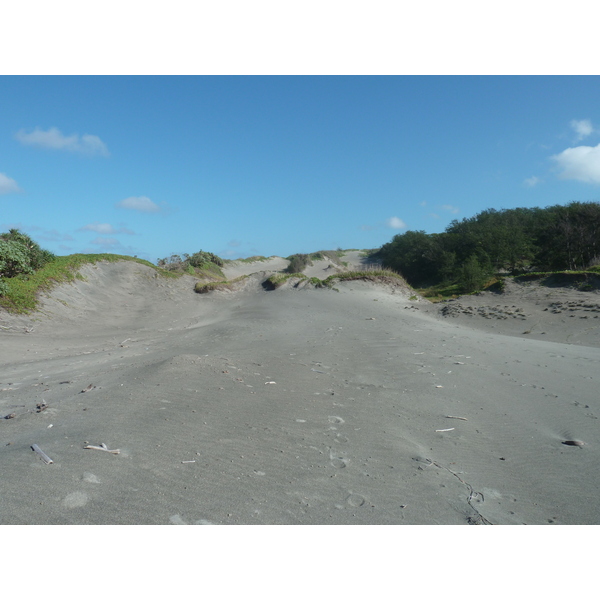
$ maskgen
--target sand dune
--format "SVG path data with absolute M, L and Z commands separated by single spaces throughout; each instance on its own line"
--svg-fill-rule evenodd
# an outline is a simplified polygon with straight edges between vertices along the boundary
M 598 420 L 600 409 L 596 384 L 600 345 L 595 308 L 567 304 L 579 301 L 578 292 L 555 289 L 556 299 L 540 288 L 515 289 L 504 295 L 464 298 L 444 306 L 409 300 L 409 293 L 364 282 L 342 282 L 333 290 L 288 287 L 266 292 L 260 284 L 269 274 L 264 264 L 235 290 L 195 295 L 192 278 L 162 279 L 142 264 L 124 262 L 87 266 L 82 272 L 87 280 L 57 288 L 34 316 L 22 317 L 0 314 L 0 417 L 1 439 L 0 523 L 17 524 L 598 524 Z M 54 462 L 48 465 L 30 447 L 35 443 Z M 582 303 L 600 303 L 598 293 L 585 293 Z M 105 445 L 119 454 L 84 447 Z M 564 445 L 569 440 L 583 441 L 585 446 Z

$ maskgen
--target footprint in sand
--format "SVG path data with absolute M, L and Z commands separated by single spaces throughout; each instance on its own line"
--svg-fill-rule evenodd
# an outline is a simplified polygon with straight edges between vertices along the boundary
M 353 507 L 360 507 L 364 505 L 366 501 L 364 497 L 359 494 L 357 494 L 350 492 L 350 495 L 347 497 L 346 502 L 349 505 Z
M 89 500 L 89 496 L 84 492 L 77 491 L 69 494 L 63 499 L 62 503 L 64 507 L 69 509 L 82 507 L 87 504 Z
M 341 469 L 346 467 L 349 461 L 345 456 L 340 456 L 339 453 L 334 453 L 330 448 L 330 464 L 336 468 Z
M 101 482 L 97 476 L 89 472 L 85 472 L 82 477 L 83 481 L 87 483 L 91 483 L 100 484 Z

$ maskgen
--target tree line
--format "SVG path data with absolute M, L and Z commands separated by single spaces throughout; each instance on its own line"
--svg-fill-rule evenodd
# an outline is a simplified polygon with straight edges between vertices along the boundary
M 397 235 L 388 243 L 383 245 L 373 256 L 381 261 L 384 267 L 399 271 L 413 287 L 426 287 L 458 281 L 468 292 L 477 289 L 494 274 L 501 273 L 517 274 L 532 271 L 582 270 L 600 262 L 600 202 L 573 202 L 567 205 L 559 205 L 542 208 L 487 209 L 470 218 L 452 221 L 443 233 L 429 235 L 424 231 L 409 231 Z

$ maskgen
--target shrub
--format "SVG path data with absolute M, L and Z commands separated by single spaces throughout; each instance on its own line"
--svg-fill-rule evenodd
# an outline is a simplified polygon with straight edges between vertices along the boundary
M 199 251 L 194 254 L 186 259 L 186 262 L 192 266 L 198 268 L 202 268 L 208 263 L 212 263 L 217 265 L 220 267 L 224 267 L 224 262 L 221 258 L 214 254 L 209 252 Z
M 192 255 L 184 254 L 183 255 L 173 254 L 169 257 L 157 260 L 158 266 L 169 271 L 182 272 L 186 272 L 193 275 L 196 274 L 195 269 L 206 270 L 214 272 L 219 276 L 222 276 L 220 269 L 225 264 L 224 260 L 214 254 L 209 252 L 200 251 Z
M 301 273 L 308 265 L 312 265 L 311 258 L 306 254 L 294 254 L 287 258 L 290 262 L 288 266 L 284 271 L 286 273 Z
M 27 235 L 21 232 L 17 229 L 10 229 L 8 233 L 4 233 L 0 235 L 0 276 L 11 277 L 20 274 L 29 274 L 41 268 L 46 264 L 53 260 L 55 256 L 52 252 L 43 249 Z
M 33 273 L 33 269 L 26 248 L 21 243 L 10 240 L 4 240 L 0 239 L 0 275 L 4 277 L 13 277 L 19 274 L 25 273 L 26 274 Z

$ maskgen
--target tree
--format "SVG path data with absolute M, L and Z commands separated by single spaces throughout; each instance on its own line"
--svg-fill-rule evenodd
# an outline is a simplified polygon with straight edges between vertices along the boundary
M 461 266 L 459 278 L 459 283 L 465 292 L 469 293 L 481 289 L 486 283 L 490 276 L 489 266 L 484 265 L 482 266 L 475 255 L 471 255 Z

